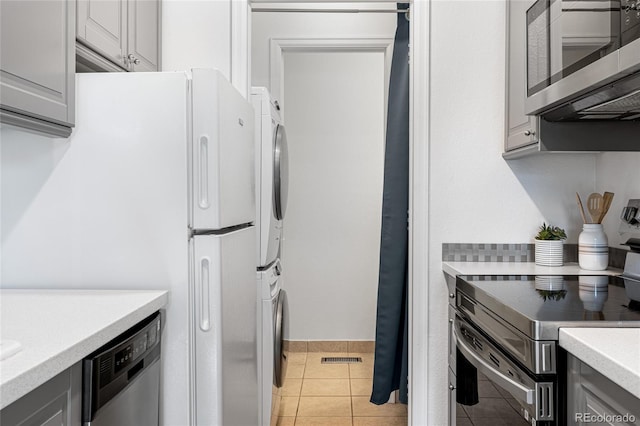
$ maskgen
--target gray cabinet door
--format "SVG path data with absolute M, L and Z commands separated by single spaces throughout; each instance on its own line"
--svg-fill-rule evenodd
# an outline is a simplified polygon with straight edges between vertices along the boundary
M 110 62 L 127 71 L 158 71 L 160 61 L 160 22 L 161 4 L 160 0 L 78 0 L 77 27 L 77 33 L 79 61 L 90 69 L 106 71 L 113 71 L 119 69 L 110 66 Z
M 158 71 L 160 60 L 160 13 L 161 3 L 157 0 L 130 0 L 128 4 L 128 53 L 132 71 Z
M 0 424 L 23 426 L 81 426 L 81 401 L 82 375 L 81 362 L 74 365 L 0 411 Z
M 631 424 L 640 425 L 640 400 L 579 359 L 568 353 L 567 371 L 567 425 L 584 425 L 595 424 L 595 419 L 609 417 L 604 424 L 624 425 Z
M 126 51 L 127 47 L 127 1 L 123 0 L 78 0 L 77 5 L 77 39 L 81 42 L 123 68 L 128 69 L 128 63 Z
M 74 25 L 75 3 L 63 0 L 24 0 L 20 1 L 0 1 L 0 84 L 2 115 L 2 121 L 16 124 L 16 118 L 23 121 L 21 125 L 28 125 L 31 116 L 43 120 L 50 126 L 70 127 L 74 124 L 75 72 L 74 64 L 75 56 L 75 31 Z
M 508 0 L 507 5 L 507 54 L 506 77 L 506 128 L 505 151 L 510 151 L 525 146 L 534 144 L 538 142 L 538 117 L 525 115 L 526 83 L 526 11 L 535 1 L 531 0 Z

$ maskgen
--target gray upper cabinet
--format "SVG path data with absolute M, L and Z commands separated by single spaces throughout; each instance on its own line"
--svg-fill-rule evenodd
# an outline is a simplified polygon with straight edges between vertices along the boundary
M 77 2 L 77 39 L 109 60 L 123 68 L 127 68 L 129 62 L 126 58 L 127 42 L 127 1 L 107 1 L 83 0 Z
M 128 20 L 129 24 L 128 45 L 128 53 L 130 60 L 130 66 L 133 71 L 159 71 L 160 33 L 160 1 L 154 0 L 136 0 L 128 2 Z
M 55 136 L 68 136 L 74 123 L 75 79 L 75 25 L 75 3 L 64 0 L 24 0 L 20 1 L 0 1 L 0 121 Z
M 78 42 L 77 51 L 79 71 L 158 71 L 160 60 L 160 15 L 161 11 L 160 0 L 78 0 L 77 27 L 77 38 Z
M 538 142 L 539 128 L 539 119 L 535 116 L 525 115 L 526 84 L 526 23 L 525 18 L 527 9 L 536 1 L 533 0 L 508 0 L 507 5 L 507 45 L 506 52 L 507 56 L 506 73 L 506 123 L 505 152 L 512 151 Z

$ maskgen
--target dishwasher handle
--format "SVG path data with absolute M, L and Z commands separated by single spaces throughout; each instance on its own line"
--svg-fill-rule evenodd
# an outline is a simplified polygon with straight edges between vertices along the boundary
M 100 348 L 83 360 L 82 423 L 92 422 L 100 409 L 124 390 L 140 376 L 143 371 L 150 367 L 160 358 L 161 350 L 161 314 L 157 312 Z

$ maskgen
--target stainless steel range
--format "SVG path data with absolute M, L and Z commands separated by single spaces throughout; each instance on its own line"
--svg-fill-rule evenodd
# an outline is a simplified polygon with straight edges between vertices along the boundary
M 566 402 L 567 353 L 558 345 L 559 329 L 563 327 L 640 327 L 640 281 L 637 276 L 622 277 L 608 276 L 459 276 L 450 286 L 449 326 L 450 330 L 449 356 L 452 424 L 455 424 L 456 409 L 469 415 L 458 423 L 473 422 L 474 412 L 485 419 L 492 413 L 504 424 L 509 425 L 525 424 L 562 425 L 567 423 Z

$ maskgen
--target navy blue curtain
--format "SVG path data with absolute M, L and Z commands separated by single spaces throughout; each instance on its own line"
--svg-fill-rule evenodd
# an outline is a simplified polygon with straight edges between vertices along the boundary
M 385 404 L 389 399 L 391 392 L 399 390 L 400 402 L 407 403 L 408 375 L 408 317 L 407 292 L 408 246 L 409 158 L 409 22 L 403 13 L 398 14 L 390 79 L 385 154 L 380 263 L 378 291 L 373 389 L 370 401 L 375 404 Z M 407 8 L 406 4 L 397 6 Z

